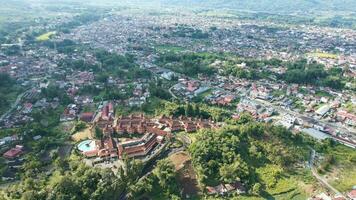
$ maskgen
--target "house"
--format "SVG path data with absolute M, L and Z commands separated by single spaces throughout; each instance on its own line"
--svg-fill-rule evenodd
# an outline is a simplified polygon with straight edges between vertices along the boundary
M 41 135 L 37 135 L 33 137 L 33 140 L 37 141 L 38 140 L 42 138 L 42 136 Z
M 294 116 L 288 114 L 284 115 L 280 121 L 277 123 L 283 126 L 287 129 L 288 129 L 288 130 L 292 128 L 296 122 L 296 118 Z
M 92 122 L 94 115 L 94 113 L 92 112 L 85 112 L 81 114 L 80 119 L 82 121 L 88 123 Z
M 114 107 L 113 103 L 110 102 L 106 104 L 102 109 L 101 118 L 104 120 L 108 120 L 112 118 L 113 116 L 114 118 Z
M 124 116 L 119 117 L 116 121 L 116 124 L 115 129 L 117 133 L 122 134 L 127 134 L 125 133 L 132 134 L 137 133 L 141 134 L 145 133 L 148 127 L 152 127 L 154 124 L 142 114 L 133 114 L 131 115 L 126 117 Z
M 23 139 L 17 136 L 19 135 L 14 134 L 16 135 L 14 135 L 5 137 L 0 139 L 0 146 L 1 146 L 7 143 Z
M 116 146 L 116 142 L 111 137 L 107 137 L 100 142 L 102 143 L 99 143 L 100 147 L 100 150 L 98 152 L 98 156 L 101 158 L 108 158 L 113 159 L 118 158 L 118 151 Z
M 16 147 L 9 150 L 3 154 L 3 157 L 9 159 L 13 159 L 21 155 L 22 153 L 23 155 L 23 146 L 19 145 L 16 145 Z
M 212 127 L 210 121 L 206 120 L 198 120 L 197 125 L 197 129 L 208 129 Z
M 213 194 L 217 194 L 218 193 L 216 189 L 214 188 L 216 187 L 207 186 L 206 189 L 208 194 L 213 195 Z
M 186 87 L 187 91 L 192 92 L 196 91 L 199 87 L 199 82 L 195 81 L 188 81 L 187 84 L 187 89 Z
M 69 104 L 65 109 L 63 113 L 60 118 L 61 123 L 62 122 L 67 121 L 72 121 L 76 118 L 78 110 L 78 109 L 77 105 L 73 104 Z
M 168 80 L 172 80 L 173 76 L 174 78 L 174 73 L 170 71 L 168 71 L 163 73 L 162 72 L 161 77 Z
M 313 128 L 307 128 L 305 129 L 301 129 L 303 130 L 301 131 L 306 133 L 314 138 L 316 138 L 318 140 L 323 140 L 330 137 L 330 136 L 320 131 Z
M 322 117 L 327 113 L 329 112 L 330 108 L 330 106 L 328 105 L 324 105 L 322 106 L 317 110 L 315 112 L 316 114 Z
M 356 200 L 356 189 L 354 189 L 350 191 L 347 195 L 350 199 L 355 200 Z
M 142 138 L 128 141 L 120 143 L 118 146 L 119 157 L 122 158 L 122 156 L 126 155 L 130 158 L 135 157 L 145 156 L 146 155 L 158 144 L 157 135 L 152 133 L 146 133 Z
M 341 110 L 336 113 L 337 120 L 338 119 L 340 121 L 344 121 L 345 123 L 346 124 L 350 126 L 356 126 L 356 115 L 349 113 L 348 112 L 344 110 Z
M 309 200 L 332 200 L 331 196 L 327 194 L 323 193 L 321 193 L 313 197 L 309 198 Z
M 24 114 L 28 114 L 32 112 L 32 107 L 34 106 L 30 103 L 25 103 L 24 105 L 23 112 Z
M 194 132 L 198 129 L 197 128 L 196 124 L 189 120 L 182 123 L 184 123 L 184 128 L 185 132 L 189 133 Z
M 247 193 L 245 188 L 241 182 L 235 182 L 237 183 L 229 184 L 220 184 L 214 187 L 208 186 L 206 187 L 207 193 L 211 195 L 216 194 L 224 195 L 227 193 L 236 192 L 239 194 Z

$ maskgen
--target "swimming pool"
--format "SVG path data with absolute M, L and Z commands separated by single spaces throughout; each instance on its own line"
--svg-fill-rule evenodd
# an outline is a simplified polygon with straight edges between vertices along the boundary
M 78 145 L 78 150 L 82 152 L 84 152 L 91 151 L 96 149 L 95 145 L 95 141 L 91 140 L 87 140 L 80 142 Z

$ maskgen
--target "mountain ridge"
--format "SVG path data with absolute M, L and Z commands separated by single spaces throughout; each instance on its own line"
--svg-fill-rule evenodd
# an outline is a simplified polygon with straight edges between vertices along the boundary
M 259 0 L 258 2 L 249 0 L 225 0 L 221 1 L 217 0 L 161 0 L 161 3 L 169 5 L 187 6 L 191 7 L 193 6 L 205 8 L 224 8 L 235 9 L 248 10 L 262 12 L 286 13 L 291 12 L 307 12 L 330 11 L 341 11 L 356 12 L 356 0 Z

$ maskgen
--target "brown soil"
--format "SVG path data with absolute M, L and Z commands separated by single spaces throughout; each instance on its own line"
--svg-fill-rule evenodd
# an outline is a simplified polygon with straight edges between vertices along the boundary
M 179 153 L 177 153 L 172 155 L 169 157 L 175 166 L 176 169 L 178 173 L 178 179 L 182 189 L 183 189 L 183 195 L 186 197 L 190 197 L 197 196 L 199 192 L 198 182 L 197 180 L 197 176 L 191 162 L 190 157 L 187 153 L 183 152 Z
M 72 137 L 71 137 L 73 141 L 77 142 L 85 139 L 92 138 L 92 134 L 90 130 L 90 128 L 87 128 L 83 130 L 72 135 Z

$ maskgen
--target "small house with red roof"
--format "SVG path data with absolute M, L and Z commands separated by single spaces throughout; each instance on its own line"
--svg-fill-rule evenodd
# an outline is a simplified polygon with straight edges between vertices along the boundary
M 23 146 L 19 145 L 16 145 L 16 147 L 9 150 L 3 154 L 3 157 L 7 159 L 13 159 L 19 157 L 22 153 L 23 155 Z

